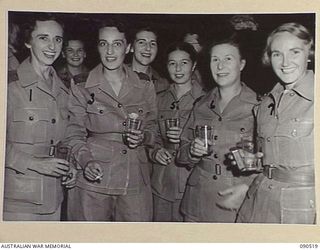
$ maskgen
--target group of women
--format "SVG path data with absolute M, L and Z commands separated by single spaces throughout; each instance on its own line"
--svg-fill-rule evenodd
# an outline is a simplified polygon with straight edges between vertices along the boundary
M 138 83 L 134 72 L 122 64 L 125 56 L 129 51 L 130 47 L 120 26 L 106 23 L 99 31 L 98 49 L 102 62 L 89 73 L 89 77 L 83 85 L 72 87 L 68 105 L 70 122 L 67 127 L 66 142 L 72 149 L 78 163 L 74 162 L 78 173 L 72 172 L 72 182 L 69 186 L 68 209 L 69 220 L 125 220 L 135 213 L 149 214 L 152 206 L 152 221 L 180 222 L 259 223 L 286 223 L 309 224 L 315 223 L 314 146 L 313 136 L 314 132 L 314 83 L 313 72 L 307 69 L 309 62 L 313 59 L 314 43 L 312 36 L 305 27 L 297 23 L 285 23 L 274 30 L 268 37 L 263 56 L 263 64 L 271 66 L 279 81 L 269 94 L 260 97 L 241 80 L 241 73 L 246 65 L 246 59 L 236 33 L 223 39 L 213 39 L 207 49 L 210 60 L 210 71 L 216 87 L 209 91 L 205 91 L 197 70 L 197 52 L 190 43 L 178 41 L 167 48 L 166 63 L 170 84 L 168 88 L 157 93 L 156 102 L 152 102 L 156 93 L 151 93 L 155 88 Z M 147 129 L 148 136 L 138 128 L 123 135 L 119 131 L 128 126 L 129 120 L 138 118 L 132 117 L 119 126 L 123 114 L 138 107 L 143 102 L 143 108 L 132 114 L 145 118 L 141 129 Z M 138 38 L 147 46 L 156 46 L 156 37 L 150 42 L 144 38 Z M 153 203 L 148 188 L 144 189 L 139 183 L 142 177 L 146 186 L 151 185 Z M 121 212 L 116 213 L 114 208 L 118 205 L 124 207 Z M 148 58 L 150 52 L 142 52 L 141 57 Z M 143 168 L 132 167 L 144 163 Z M 89 218 L 84 211 L 91 210 Z M 149 201 L 142 205 L 142 198 Z M 152 105 L 157 105 L 155 112 Z M 146 163 L 145 154 L 149 157 Z M 141 197 L 135 196 L 137 191 Z
M 180 47 L 175 51 L 169 50 L 167 66 L 172 82 L 170 89 L 158 96 L 159 126 L 163 132 L 164 120 L 168 118 L 179 118 L 183 134 L 175 127 L 161 134 L 163 144 L 152 156 L 158 164 L 154 165 L 152 176 L 155 218 L 167 221 L 179 221 L 179 215 L 183 215 L 184 221 L 193 222 L 236 222 L 259 223 L 315 223 L 315 208 L 313 130 L 313 72 L 307 69 L 313 54 L 313 38 L 305 27 L 296 23 L 286 23 L 277 28 L 269 35 L 263 57 L 264 64 L 271 66 L 279 81 L 270 93 L 258 100 L 255 93 L 241 79 L 241 71 L 245 68 L 246 61 L 235 36 L 219 41 L 215 41 L 209 46 L 210 70 L 217 87 L 194 102 L 192 107 L 184 102 L 187 98 L 186 91 L 196 99 L 197 83 L 191 80 L 195 64 L 192 53 L 186 48 Z M 211 135 L 206 141 L 195 132 L 199 127 L 210 129 L 206 133 Z M 172 100 L 178 100 L 180 108 L 171 110 L 169 106 Z M 251 168 L 247 169 L 238 168 L 240 164 L 247 164 L 248 158 L 251 162 Z M 230 150 L 237 146 L 240 158 L 230 154 Z M 171 74 L 173 65 L 177 68 L 175 74 Z M 186 81 L 181 81 L 182 75 L 186 77 Z M 180 141 L 180 146 L 175 145 Z

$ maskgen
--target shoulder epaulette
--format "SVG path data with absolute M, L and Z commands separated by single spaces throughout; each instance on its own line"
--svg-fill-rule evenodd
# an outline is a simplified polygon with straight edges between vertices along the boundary
M 16 70 L 11 70 L 13 71 L 8 71 L 8 83 L 10 84 L 12 82 L 19 80 L 19 78 Z

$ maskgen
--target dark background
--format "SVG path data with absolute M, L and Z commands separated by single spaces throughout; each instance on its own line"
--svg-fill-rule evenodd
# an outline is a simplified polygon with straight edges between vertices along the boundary
M 71 33 L 75 34 L 85 42 L 87 53 L 86 64 L 90 69 L 100 62 L 96 47 L 96 21 L 101 19 L 114 18 L 122 20 L 128 25 L 129 31 L 139 26 L 149 25 L 157 29 L 158 35 L 159 51 L 153 66 L 159 73 L 166 77 L 165 50 L 169 44 L 181 38 L 186 31 L 196 31 L 200 33 L 204 46 L 216 38 L 225 35 L 234 31 L 229 22 L 230 18 L 235 14 L 129 14 L 125 13 L 121 14 L 106 14 L 96 13 L 92 14 L 84 13 L 56 13 L 60 16 L 64 23 L 65 34 Z M 287 13 L 283 14 L 250 14 L 258 24 L 258 31 L 245 30 L 239 31 L 245 49 L 247 60 L 247 64 L 242 74 L 242 80 L 247 83 L 250 87 L 261 94 L 271 90 L 275 83 L 276 79 L 270 68 L 263 67 L 261 63 L 261 57 L 263 48 L 267 37 L 270 32 L 281 24 L 288 22 L 297 22 L 305 26 L 315 36 L 315 13 Z M 13 22 L 17 24 L 22 28 L 24 23 L 35 13 L 29 12 L 11 12 L 9 14 L 9 22 Z M 202 56 L 201 70 L 206 86 L 215 86 L 210 76 L 205 49 Z M 28 56 L 28 51 L 24 48 L 22 35 L 20 40 L 17 57 L 21 61 Z M 60 57 L 55 64 L 59 64 L 64 61 Z M 310 65 L 310 69 L 314 70 L 314 61 Z M 130 55 L 127 60 L 129 62 Z

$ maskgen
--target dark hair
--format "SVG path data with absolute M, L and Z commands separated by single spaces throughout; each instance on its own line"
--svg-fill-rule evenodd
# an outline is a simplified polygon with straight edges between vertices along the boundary
M 125 38 L 127 42 L 128 43 L 129 43 L 129 39 L 127 25 L 123 20 L 119 20 L 116 18 L 106 18 L 108 19 L 100 20 L 97 23 L 97 42 L 99 39 L 99 33 L 100 29 L 107 27 L 113 27 L 117 28 L 120 33 L 124 33 Z
M 263 64 L 266 65 L 270 65 L 271 49 L 271 44 L 276 34 L 283 32 L 288 32 L 291 34 L 304 41 L 305 44 L 310 46 L 309 57 L 311 60 L 314 54 L 314 41 L 312 36 L 306 27 L 298 23 L 285 23 L 278 27 L 269 34 L 264 51 L 262 59 Z
M 154 33 L 157 39 L 158 39 L 158 32 L 154 27 L 150 26 L 141 26 L 137 27 L 131 30 L 133 31 L 129 33 L 131 34 L 129 34 L 131 43 L 135 42 L 136 36 L 139 32 L 145 31 Z
M 68 45 L 70 40 L 71 41 L 80 41 L 82 44 L 85 50 L 86 45 L 85 47 L 85 43 L 83 39 L 78 35 L 70 33 L 66 33 L 64 37 L 63 46 L 63 51 Z
M 63 30 L 64 26 L 63 23 L 60 18 L 57 14 L 49 13 L 39 13 L 35 12 L 37 13 L 33 13 L 27 21 L 23 26 L 24 34 L 24 41 L 25 43 L 29 43 L 31 39 L 31 34 L 34 30 L 37 24 L 36 22 L 39 21 L 56 21 L 62 28 Z
M 218 40 L 213 41 L 208 47 L 209 57 L 211 54 L 212 48 L 218 45 L 227 44 L 231 45 L 238 49 L 240 55 L 240 59 L 245 59 L 246 57 L 244 49 L 242 43 L 238 34 L 237 33 L 233 33 L 233 34 L 227 37 L 221 38 Z
M 185 42 L 176 42 L 169 45 L 166 51 L 167 58 L 166 58 L 168 61 L 168 57 L 171 52 L 178 50 L 183 51 L 189 54 L 191 61 L 192 59 L 193 65 L 196 62 L 197 58 L 197 54 L 195 50 L 192 45 L 189 44 Z

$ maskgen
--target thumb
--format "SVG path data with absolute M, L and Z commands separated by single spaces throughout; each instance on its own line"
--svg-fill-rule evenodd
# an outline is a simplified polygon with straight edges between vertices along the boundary
M 232 188 L 228 188 L 224 190 L 218 192 L 219 195 L 222 196 L 229 195 L 233 194 L 233 188 L 231 187 Z

